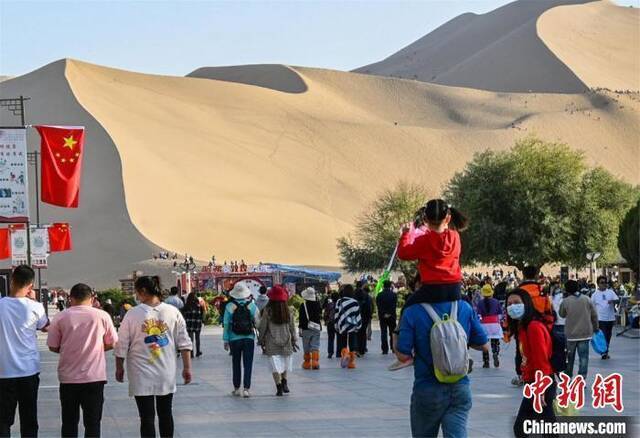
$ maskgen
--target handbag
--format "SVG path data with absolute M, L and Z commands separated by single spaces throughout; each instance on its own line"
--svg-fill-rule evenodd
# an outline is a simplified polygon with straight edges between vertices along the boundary
M 308 310 L 307 311 L 306 300 L 303 304 L 308 322 L 308 329 L 314 330 L 321 331 L 321 325 L 318 323 L 311 321 L 310 318 Z

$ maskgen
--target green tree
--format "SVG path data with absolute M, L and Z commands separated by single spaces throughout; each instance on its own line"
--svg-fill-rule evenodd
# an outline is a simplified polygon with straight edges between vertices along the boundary
M 638 191 L 625 182 L 616 178 L 604 169 L 597 167 L 588 171 L 583 175 L 579 188 L 576 206 L 573 210 L 573 227 L 572 240 L 573 244 L 568 258 L 565 262 L 575 267 L 582 267 L 587 264 L 586 253 L 591 252 L 600 252 L 602 256 L 597 260 L 600 265 L 616 262 L 620 256 L 617 247 L 620 225 L 626 213 L 637 200 Z
M 591 251 L 602 252 L 604 261 L 611 258 L 617 235 L 617 228 L 623 212 L 627 210 L 633 191 L 631 186 L 615 178 L 601 168 L 587 169 L 583 154 L 562 143 L 545 142 L 532 136 L 521 140 L 509 151 L 486 151 L 475 155 L 462 172 L 455 174 L 445 189 L 444 198 L 468 215 L 471 221 L 469 229 L 463 233 L 462 263 L 505 264 L 522 269 L 527 263 L 539 267 L 546 263 L 557 262 L 580 266 L 586 264 L 585 253 Z
M 626 214 L 619 227 L 618 246 L 620 253 L 628 263 L 630 268 L 636 273 L 636 279 L 640 274 L 640 214 L 640 198 L 636 204 Z
M 422 187 L 402 181 L 394 189 L 385 191 L 366 209 L 356 219 L 355 231 L 351 234 L 338 239 L 337 247 L 342 265 L 350 272 L 375 272 L 385 269 L 399 237 L 399 230 L 403 224 L 413 219 L 415 212 L 428 200 L 428 194 Z M 415 262 L 396 262 L 396 268 L 402 271 L 407 279 L 416 274 Z

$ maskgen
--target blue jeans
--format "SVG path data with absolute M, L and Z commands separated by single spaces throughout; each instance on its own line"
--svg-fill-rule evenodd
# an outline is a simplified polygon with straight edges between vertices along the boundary
M 577 351 L 579 358 L 579 365 L 578 374 L 579 374 L 586 378 L 588 369 L 589 352 L 590 342 L 589 340 L 585 340 L 581 341 L 567 341 L 567 365 L 566 374 L 571 377 L 573 376 L 573 371 L 576 352 Z
M 469 412 L 472 406 L 472 401 L 469 383 L 442 384 L 434 383 L 427 387 L 416 389 L 412 392 L 410 412 L 412 437 L 425 438 L 437 437 L 440 426 L 442 427 L 443 438 L 467 438 L 467 421 Z
M 232 341 L 229 344 L 232 357 L 233 385 L 235 389 L 239 389 L 241 382 L 241 362 L 244 369 L 244 383 L 243 387 L 250 390 L 252 373 L 252 367 L 254 352 L 254 340 L 252 339 L 245 338 Z

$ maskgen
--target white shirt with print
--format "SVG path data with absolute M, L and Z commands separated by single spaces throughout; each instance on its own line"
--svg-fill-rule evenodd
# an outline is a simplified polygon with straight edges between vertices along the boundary
M 142 303 L 128 311 L 119 329 L 119 340 L 115 348 L 115 356 L 124 358 L 129 386 L 129 396 L 167 395 L 176 391 L 176 352 L 182 350 L 192 350 L 192 344 L 188 335 L 184 318 L 178 309 L 166 303 L 161 303 L 154 307 Z
M 26 377 L 40 373 L 40 355 L 38 349 L 36 332 L 49 324 L 43 304 L 25 297 L 20 298 L 6 297 L 0 299 L 0 379 Z
M 591 299 L 597 311 L 599 321 L 615 321 L 616 318 L 615 313 L 615 304 L 611 304 L 607 301 L 612 300 L 618 300 L 618 297 L 613 290 L 609 289 L 602 291 L 598 289 L 592 294 Z

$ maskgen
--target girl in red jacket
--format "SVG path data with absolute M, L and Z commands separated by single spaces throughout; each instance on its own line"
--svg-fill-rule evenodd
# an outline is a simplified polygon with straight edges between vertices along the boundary
M 431 303 L 457 300 L 461 299 L 461 283 L 462 277 L 460 263 L 461 245 L 459 232 L 467 226 L 467 218 L 459 211 L 449 205 L 441 199 L 435 199 L 427 202 L 416 214 L 414 225 L 415 229 L 411 230 L 411 224 L 406 225 L 403 229 L 398 248 L 398 258 L 402 260 L 418 260 L 418 265 L 422 286 L 413 296 L 410 304 L 421 302 L 427 302 Z
M 553 369 L 551 364 L 552 342 L 550 332 L 545 323 L 544 316 L 537 311 L 530 296 L 525 290 L 519 288 L 510 292 L 507 298 L 507 319 L 511 333 L 518 333 L 519 345 L 522 356 L 522 378 L 525 384 L 534 382 L 536 371 L 541 371 L 543 375 L 551 377 L 552 382 L 545 392 L 542 401 L 542 413 L 536 413 L 533 406 L 534 398 L 523 398 L 513 428 L 516 438 L 527 437 L 523 426 L 525 420 L 543 420 L 547 422 L 555 422 L 555 417 L 553 406 L 553 401 L 556 396 L 556 385 L 553 379 Z

